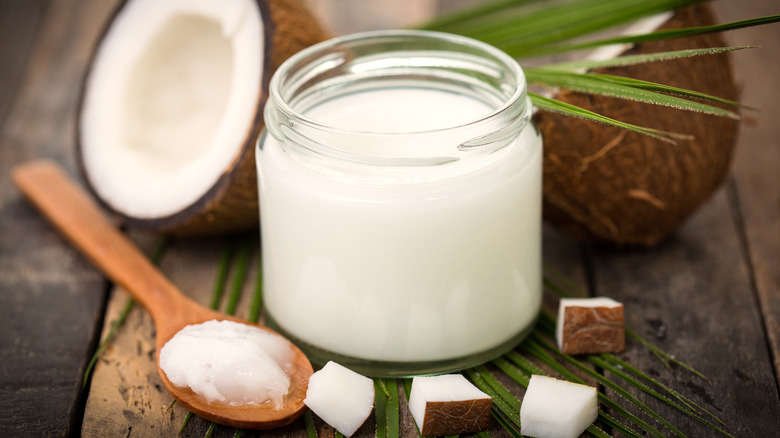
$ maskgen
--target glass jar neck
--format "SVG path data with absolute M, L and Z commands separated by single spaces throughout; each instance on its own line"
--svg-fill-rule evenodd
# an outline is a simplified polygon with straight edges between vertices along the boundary
M 442 33 L 422 31 L 377 31 L 343 37 L 313 46 L 293 56 L 278 69 L 270 82 L 270 93 L 265 110 L 266 131 L 291 154 L 306 164 L 316 160 L 327 159 L 339 167 L 371 167 L 384 169 L 419 168 L 434 166 L 464 166 L 464 162 L 485 161 L 486 157 L 512 143 L 529 123 L 531 112 L 524 75 L 518 64 L 507 55 L 491 46 L 470 39 Z M 312 118 L 306 113 L 324 102 L 378 90 L 424 90 L 455 94 L 484 103 L 488 111 L 475 119 L 431 129 L 407 131 L 366 129 L 362 126 L 334 126 Z

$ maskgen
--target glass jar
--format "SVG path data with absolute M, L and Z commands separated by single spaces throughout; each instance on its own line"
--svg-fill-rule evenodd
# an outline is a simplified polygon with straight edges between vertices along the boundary
M 427 31 L 378 31 L 337 38 L 306 49 L 282 64 L 271 80 L 265 111 L 265 132 L 258 141 L 257 160 L 262 239 L 264 303 L 268 324 L 294 341 L 317 364 L 331 359 L 368 376 L 399 376 L 447 372 L 469 367 L 497 357 L 517 345 L 531 330 L 541 306 L 541 137 L 530 120 L 532 110 L 522 70 L 514 60 L 496 48 L 467 38 Z

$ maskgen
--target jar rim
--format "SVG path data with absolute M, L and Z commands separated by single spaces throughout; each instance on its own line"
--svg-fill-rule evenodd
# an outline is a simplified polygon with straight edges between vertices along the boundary
M 357 41 L 381 40 L 389 37 L 396 38 L 411 38 L 447 41 L 468 48 L 483 51 L 487 55 L 501 61 L 504 66 L 510 69 L 512 73 L 517 79 L 513 95 L 507 98 L 504 104 L 478 119 L 465 123 L 470 124 L 477 123 L 481 120 L 488 119 L 501 112 L 518 100 L 526 93 L 526 83 L 525 76 L 519 64 L 510 56 L 496 47 L 475 39 L 445 32 L 408 29 L 387 29 L 361 32 L 335 37 L 308 47 L 296 53 L 282 63 L 271 78 L 269 88 L 269 97 L 280 110 L 295 117 L 306 124 L 328 127 L 333 130 L 353 133 L 356 131 L 332 127 L 311 118 L 293 108 L 280 94 L 280 85 L 283 78 L 292 70 L 307 59 L 318 53 L 323 53 L 341 46 L 345 46 Z M 362 134 L 393 135 L 410 134 L 406 132 L 387 132 L 375 133 L 361 132 Z M 427 130 L 422 132 L 444 131 L 457 128 L 462 125 Z
M 505 146 L 530 122 L 531 106 L 522 69 L 516 61 L 498 48 L 471 38 L 442 32 L 422 30 L 379 30 L 340 36 L 311 46 L 293 55 L 278 68 L 271 79 L 265 111 L 266 130 L 274 137 L 283 141 L 289 140 L 315 153 L 364 164 L 431 165 L 457 161 L 468 156 L 492 152 Z M 402 60 L 406 61 L 413 59 L 421 65 L 403 64 L 411 77 L 427 79 L 426 84 L 438 85 L 445 83 L 457 92 L 479 93 L 475 97 L 490 102 L 490 112 L 463 123 L 428 130 L 381 132 L 335 127 L 305 115 L 306 108 L 299 109 L 305 99 L 321 99 L 327 94 L 312 84 L 331 83 L 326 90 L 336 89 L 363 76 L 367 87 L 394 75 L 389 71 L 406 71 L 396 65 L 387 68 L 383 62 Z M 335 138 L 358 138 L 364 147 L 360 152 L 342 150 Z M 405 148 L 387 147 L 391 144 L 405 144 Z

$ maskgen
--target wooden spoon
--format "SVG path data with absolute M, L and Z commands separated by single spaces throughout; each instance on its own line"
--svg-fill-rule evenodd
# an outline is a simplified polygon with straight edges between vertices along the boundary
M 273 404 L 233 406 L 207 402 L 188 388 L 178 387 L 171 383 L 159 365 L 159 354 L 163 345 L 185 326 L 212 320 L 228 320 L 249 324 L 245 321 L 214 311 L 195 302 L 184 295 L 162 274 L 134 244 L 115 228 L 88 195 L 55 164 L 48 161 L 34 161 L 17 166 L 13 171 L 13 180 L 18 187 L 45 216 L 108 277 L 131 293 L 150 313 L 156 326 L 156 346 L 158 361 L 158 373 L 164 384 L 179 403 L 192 412 L 210 421 L 239 428 L 268 429 L 289 424 L 305 412 L 304 400 L 312 370 L 311 363 L 299 349 L 290 343 L 295 355 L 289 391 L 282 409 L 276 409 Z M 257 326 L 280 337 L 281 335 L 265 327 Z

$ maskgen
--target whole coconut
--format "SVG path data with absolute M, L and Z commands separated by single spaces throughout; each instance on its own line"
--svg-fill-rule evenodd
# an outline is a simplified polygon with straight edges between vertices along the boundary
M 543 208 L 545 220 L 561 230 L 581 238 L 609 244 L 651 246 L 673 233 L 713 192 L 723 181 L 728 171 L 739 123 L 732 119 L 612 98 L 562 91 L 556 97 L 561 100 L 625 122 L 694 136 L 692 140 L 680 140 L 674 145 L 623 129 L 548 112 L 538 112 L 535 120 L 544 137 L 544 159 Z M 719 54 L 600 70 L 604 73 L 635 78 L 702 92 L 732 100 L 737 100 L 738 91 L 733 79 L 728 54 Z M 625 54 L 643 54 L 664 51 L 724 46 L 723 40 L 715 33 L 692 37 L 640 44 Z M 711 25 L 717 23 L 708 5 L 698 5 L 678 11 L 661 29 Z

